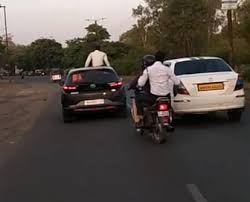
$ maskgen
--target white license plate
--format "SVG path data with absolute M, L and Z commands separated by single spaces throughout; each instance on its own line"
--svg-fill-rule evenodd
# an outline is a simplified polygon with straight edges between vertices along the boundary
M 54 75 L 53 77 L 52 75 L 52 80 L 61 80 L 61 75 Z
M 168 117 L 170 115 L 169 111 L 158 111 L 158 117 Z
M 95 100 L 88 100 L 84 101 L 84 105 L 87 106 L 96 105 L 100 105 L 104 104 L 104 99 L 97 99 Z

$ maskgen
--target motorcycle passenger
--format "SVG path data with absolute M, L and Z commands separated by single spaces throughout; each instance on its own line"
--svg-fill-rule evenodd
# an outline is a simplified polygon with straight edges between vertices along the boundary
M 143 88 L 143 90 L 138 90 L 137 85 L 139 77 L 140 77 L 145 69 L 150 66 L 154 64 L 155 60 L 155 56 L 153 55 L 146 55 L 143 57 L 142 64 L 141 72 L 130 84 L 128 90 L 135 90 L 135 98 L 131 101 L 133 102 L 132 109 L 132 113 L 135 123 L 137 127 L 140 127 L 140 122 L 142 119 L 142 117 L 137 113 L 140 100 L 141 100 L 141 97 L 144 97 L 150 94 L 150 85 L 148 80 Z
M 146 106 L 151 106 L 156 102 L 157 98 L 162 97 L 168 97 L 171 99 L 171 87 L 169 84 L 171 79 L 175 85 L 179 85 L 180 84 L 180 80 L 174 75 L 170 68 L 168 68 L 163 64 L 165 56 L 164 52 L 158 51 L 155 55 L 156 62 L 151 66 L 147 67 L 144 71 L 142 76 L 139 77 L 138 82 L 138 86 L 140 87 L 144 87 L 149 80 L 150 87 L 150 91 L 151 92 L 146 95 L 139 98 L 138 114 L 143 117 L 143 108 L 146 104 Z

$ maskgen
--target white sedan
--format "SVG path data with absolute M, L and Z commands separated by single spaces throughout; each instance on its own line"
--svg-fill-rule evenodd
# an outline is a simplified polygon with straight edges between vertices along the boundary
M 245 100 L 244 85 L 243 81 L 240 77 L 224 60 L 214 57 L 197 57 L 193 58 L 184 58 L 165 61 L 164 64 L 170 68 L 181 81 L 181 86 L 177 90 L 177 94 L 173 101 L 173 109 L 176 114 L 199 114 L 220 111 L 226 111 L 230 120 L 236 121 L 240 121 L 242 113 L 245 107 Z

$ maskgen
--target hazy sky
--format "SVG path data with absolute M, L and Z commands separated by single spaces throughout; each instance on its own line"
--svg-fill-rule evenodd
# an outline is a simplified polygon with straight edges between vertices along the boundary
M 113 40 L 117 40 L 119 38 L 120 34 L 129 29 L 135 21 L 131 16 L 133 8 L 137 7 L 144 0 L 0 0 L 0 3 L 7 6 L 7 12 L 9 32 L 14 36 L 14 42 L 21 44 L 27 44 L 40 37 L 51 37 L 63 43 L 65 40 L 84 35 L 84 28 L 89 24 L 84 20 L 87 18 L 100 18 L 104 17 L 108 19 L 100 23 L 108 28 Z M 3 16 L 1 12 L 0 27 L 0 33 L 4 34 Z

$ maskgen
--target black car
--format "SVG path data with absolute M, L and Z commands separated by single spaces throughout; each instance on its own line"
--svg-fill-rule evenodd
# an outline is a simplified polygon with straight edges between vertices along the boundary
M 117 74 L 113 68 L 109 67 L 99 67 L 97 68 L 92 67 L 88 68 L 80 68 L 71 70 L 68 74 L 62 88 L 62 93 L 61 100 L 62 104 L 63 118 L 64 122 L 71 122 L 75 114 L 80 113 L 87 112 L 110 111 L 117 112 L 120 117 L 126 117 L 127 113 L 126 92 L 122 81 Z

